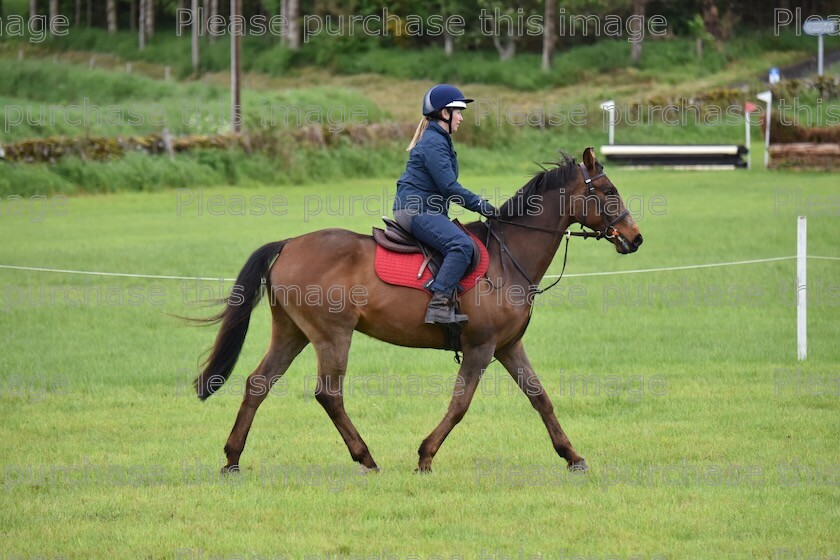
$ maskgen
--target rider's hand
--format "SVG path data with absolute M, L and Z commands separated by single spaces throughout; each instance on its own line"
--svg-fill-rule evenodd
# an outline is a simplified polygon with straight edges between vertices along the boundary
M 479 209 L 479 213 L 483 216 L 487 218 L 493 218 L 498 216 L 498 210 L 488 201 L 484 200 L 481 205 Z

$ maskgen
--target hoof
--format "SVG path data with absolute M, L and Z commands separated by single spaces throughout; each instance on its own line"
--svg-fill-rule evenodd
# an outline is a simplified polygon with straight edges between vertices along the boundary
M 376 466 L 372 467 L 368 467 L 363 465 L 360 465 L 360 470 L 362 474 L 367 474 L 372 473 L 377 474 L 381 472 L 381 471 L 380 467 Z
M 584 459 L 580 458 L 579 460 L 568 465 L 568 471 L 575 473 L 586 473 L 589 469 L 588 465 Z
M 418 466 L 414 471 L 415 474 L 431 474 L 432 471 L 431 466 Z
M 238 474 L 240 471 L 238 463 L 233 465 L 227 465 L 221 468 L 220 470 L 220 474 Z

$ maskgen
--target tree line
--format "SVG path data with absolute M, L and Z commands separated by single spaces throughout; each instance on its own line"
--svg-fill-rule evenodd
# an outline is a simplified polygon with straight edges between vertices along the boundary
M 306 48 L 301 39 L 303 18 L 314 16 L 376 15 L 385 10 L 397 17 L 381 23 L 390 27 L 378 39 L 396 48 L 440 46 L 449 57 L 458 49 L 495 49 L 502 60 L 512 59 L 517 51 L 542 52 L 542 69 L 550 70 L 556 50 L 577 44 L 588 43 L 603 39 L 603 33 L 592 33 L 588 27 L 601 18 L 614 17 L 633 25 L 642 25 L 655 15 L 667 21 L 666 34 L 695 37 L 700 55 L 704 41 L 720 45 L 733 35 L 737 28 L 759 28 L 772 31 L 776 9 L 800 9 L 805 16 L 812 14 L 828 15 L 836 4 L 834 0 L 687 0 L 679 2 L 668 0 L 501 0 L 438 0 L 431 2 L 415 0 L 394 0 L 387 2 L 367 0 L 206 0 L 33 0 L 29 0 L 29 17 L 46 16 L 50 22 L 60 14 L 68 19 L 72 27 L 101 27 L 111 33 L 124 30 L 138 34 L 138 49 L 143 49 L 162 25 L 170 32 L 173 28 L 182 36 L 193 38 L 193 63 L 198 68 L 199 28 L 207 29 L 209 21 L 230 18 L 232 8 L 247 22 L 258 16 L 265 18 L 279 16 L 284 23 L 281 32 L 270 37 L 291 50 Z M 409 15 L 424 18 L 432 16 L 464 16 L 464 32 L 456 36 L 445 28 L 441 35 L 407 33 L 403 18 Z M 645 33 L 626 36 L 629 29 L 624 29 L 625 39 L 630 41 L 632 63 L 641 59 Z M 475 17 L 480 13 L 493 18 L 493 33 L 485 33 Z M 193 17 L 191 29 L 186 29 L 182 19 L 177 16 L 179 10 L 190 10 L 201 17 Z M 523 33 L 522 21 L 541 22 L 540 33 Z M 215 40 L 216 34 L 207 34 L 209 42 Z M 0 17 L 3 13 L 3 0 L 0 0 Z

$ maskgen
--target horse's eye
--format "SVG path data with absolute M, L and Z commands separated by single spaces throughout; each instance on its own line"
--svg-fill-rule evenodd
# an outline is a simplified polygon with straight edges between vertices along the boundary
M 608 196 L 613 196 L 617 195 L 617 191 L 614 189 L 610 188 L 605 190 L 605 195 Z

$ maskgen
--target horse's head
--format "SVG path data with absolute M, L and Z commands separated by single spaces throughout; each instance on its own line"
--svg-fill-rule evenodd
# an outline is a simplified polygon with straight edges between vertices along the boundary
M 573 222 L 577 222 L 588 228 L 604 232 L 604 236 L 614 244 L 617 252 L 623 254 L 634 253 L 644 241 L 635 221 L 625 205 L 617 189 L 607 176 L 595 155 L 594 148 L 588 146 L 583 153 L 583 161 L 579 165 L 579 172 L 576 178 L 571 181 L 567 191 L 570 215 Z

